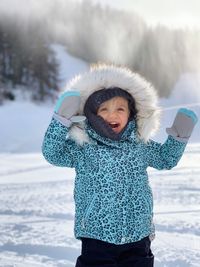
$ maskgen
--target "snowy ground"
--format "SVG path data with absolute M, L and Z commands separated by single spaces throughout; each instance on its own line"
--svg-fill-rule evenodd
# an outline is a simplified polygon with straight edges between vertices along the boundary
M 7 267 L 73 267 L 80 250 L 80 243 L 73 236 L 73 226 L 74 208 L 72 192 L 73 192 L 74 171 L 70 169 L 53 167 L 47 164 L 40 153 L 32 153 L 27 154 L 0 154 L 0 161 L 0 267 Z M 188 146 L 187 150 L 180 163 L 177 167 L 170 171 L 156 171 L 152 169 L 149 170 L 151 183 L 153 188 L 155 207 L 155 219 L 157 236 L 152 245 L 153 251 L 155 255 L 155 267 L 198 267 L 200 258 L 200 168 L 199 164 L 200 160 L 200 144 Z

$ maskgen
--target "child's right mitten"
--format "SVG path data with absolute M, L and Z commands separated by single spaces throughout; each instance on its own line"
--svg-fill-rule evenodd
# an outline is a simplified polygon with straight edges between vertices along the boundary
M 53 117 L 65 126 L 70 127 L 72 123 L 77 123 L 81 122 L 85 120 L 85 117 L 83 116 L 78 116 L 77 114 L 79 109 L 80 103 L 80 93 L 76 91 L 69 91 L 64 93 L 59 97 L 59 98 L 56 104 Z
M 170 127 L 172 128 L 167 128 L 166 131 L 169 135 L 173 136 L 176 140 L 181 141 L 185 143 L 187 143 L 192 133 L 196 123 L 197 123 L 198 119 L 195 113 L 191 110 L 184 108 L 182 108 L 178 110 L 178 111 L 172 126 Z

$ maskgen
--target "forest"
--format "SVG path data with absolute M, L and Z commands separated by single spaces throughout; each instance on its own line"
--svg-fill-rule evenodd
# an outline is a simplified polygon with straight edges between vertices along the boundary
M 59 81 L 58 77 L 59 67 L 56 56 L 51 48 L 52 43 L 57 43 L 66 47 L 67 52 L 90 63 L 104 62 L 126 66 L 144 76 L 154 85 L 158 92 L 159 96 L 168 97 L 176 82 L 183 73 L 195 72 L 199 72 L 200 68 L 200 30 L 188 28 L 176 28 L 172 29 L 162 25 L 151 27 L 146 24 L 144 19 L 134 12 L 130 12 L 104 7 L 94 4 L 87 0 L 81 2 L 56 0 L 47 6 L 43 7 L 43 12 L 39 12 L 38 6 L 36 10 L 30 6 L 29 15 L 25 12 L 21 11 L 16 11 L 15 16 L 10 12 L 1 9 L 0 14 L 0 103 L 6 98 L 12 100 L 15 98 L 15 90 L 20 87 L 24 91 L 29 91 L 33 100 L 38 101 L 42 101 L 49 97 L 52 97 L 59 89 Z

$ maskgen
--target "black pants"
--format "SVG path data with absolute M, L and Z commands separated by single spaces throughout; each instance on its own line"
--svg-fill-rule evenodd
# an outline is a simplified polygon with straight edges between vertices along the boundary
M 150 247 L 151 243 L 148 237 L 147 237 L 137 242 L 120 245 L 116 245 L 105 242 L 98 240 L 86 238 L 82 238 L 82 254 L 78 258 L 75 267 L 153 267 L 154 257 L 151 251 Z

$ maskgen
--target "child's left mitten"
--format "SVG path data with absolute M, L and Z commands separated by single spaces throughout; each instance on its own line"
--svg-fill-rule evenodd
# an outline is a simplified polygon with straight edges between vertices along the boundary
M 181 141 L 185 143 L 187 143 L 189 139 L 198 120 L 197 115 L 191 110 L 184 108 L 182 108 L 178 110 L 178 111 L 174 121 L 171 127 L 166 129 L 166 131 L 169 135 L 173 136 L 176 140 Z
M 77 123 L 81 122 L 85 120 L 85 116 L 83 116 L 77 115 L 79 110 L 80 104 L 80 93 L 77 91 L 69 91 L 62 94 L 57 101 L 54 111 L 54 113 L 53 117 L 64 125 L 68 127 L 70 127 L 72 123 Z

